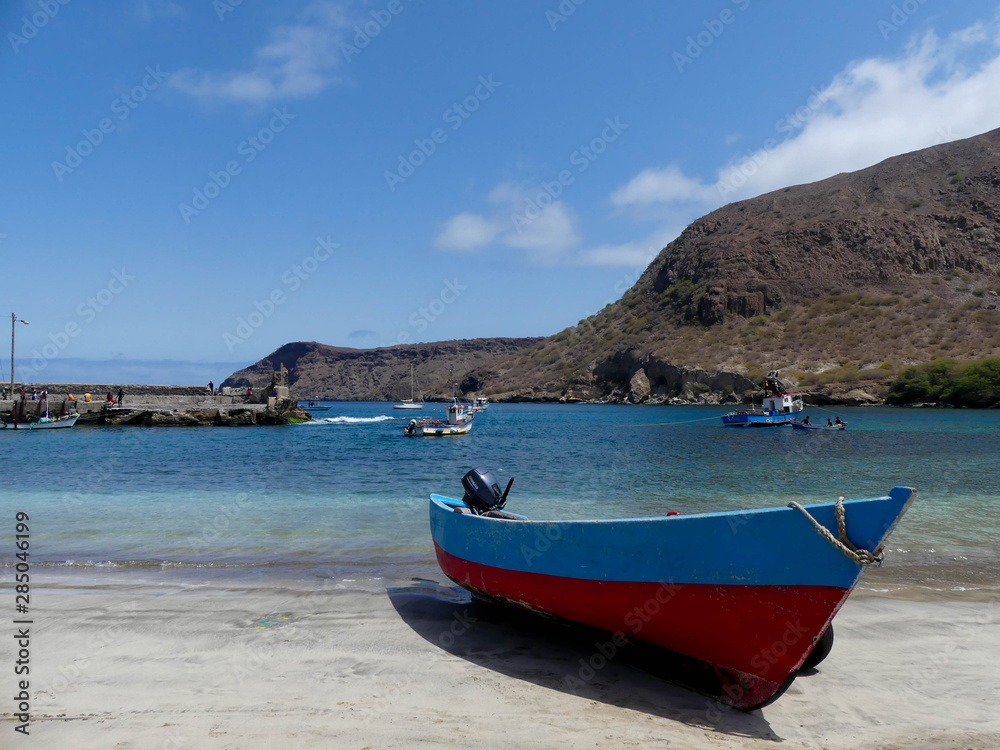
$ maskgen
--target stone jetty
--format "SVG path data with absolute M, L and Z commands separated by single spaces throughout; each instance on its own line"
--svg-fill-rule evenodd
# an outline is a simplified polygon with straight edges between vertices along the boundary
M 245 389 L 224 388 L 220 393 L 212 393 L 207 386 L 184 386 L 117 384 L 51 383 L 14 384 L 14 394 L 19 400 L 22 386 L 25 392 L 25 414 L 28 418 L 45 415 L 46 411 L 52 416 L 75 412 L 81 414 L 77 424 L 164 426 L 203 426 L 280 425 L 310 419 L 310 415 L 298 407 L 297 401 L 288 397 L 287 370 L 276 372 L 270 387 L 253 393 L 249 399 Z M 10 422 L 16 401 L 9 398 L 0 402 L 0 417 Z M 122 404 L 107 401 L 108 393 L 115 399 L 119 390 L 123 391 Z M 42 400 L 42 392 L 48 392 L 47 401 Z M 32 400 L 33 391 L 38 398 Z

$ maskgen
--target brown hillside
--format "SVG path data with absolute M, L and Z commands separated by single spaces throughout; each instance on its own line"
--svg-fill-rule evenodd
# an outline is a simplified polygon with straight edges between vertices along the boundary
M 723 207 L 694 222 L 654 260 L 634 287 L 618 302 L 509 360 L 490 387 L 497 392 L 531 387 L 555 394 L 567 392 L 594 397 L 622 387 L 645 362 L 758 374 L 775 366 L 800 375 L 801 382 L 887 380 L 904 365 L 944 357 L 967 359 L 1000 353 L 1000 316 L 997 312 L 1000 269 L 1000 136 L 1000 131 L 895 157 L 867 169 L 785 189 Z M 608 362 L 628 351 L 635 371 L 618 373 L 611 380 L 601 375 Z

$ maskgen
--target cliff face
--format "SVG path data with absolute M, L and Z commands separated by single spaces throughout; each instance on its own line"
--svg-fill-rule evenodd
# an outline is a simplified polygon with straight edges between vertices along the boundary
M 446 397 L 451 378 L 442 369 L 424 370 L 423 360 L 452 368 L 463 388 L 513 400 L 719 401 L 737 396 L 769 369 L 780 368 L 800 390 L 812 390 L 821 399 L 862 402 L 883 397 L 889 381 L 907 365 L 947 357 L 961 360 L 1000 355 L 1000 129 L 976 137 L 899 156 L 860 171 L 782 190 L 723 207 L 696 221 L 664 249 L 622 299 L 571 328 L 544 339 L 498 339 L 360 351 L 326 347 L 318 365 L 318 344 L 289 344 L 261 363 L 268 373 L 282 356 L 295 381 L 306 378 L 298 392 L 331 398 L 396 398 L 408 394 L 409 361 L 417 361 L 417 379 L 425 392 Z

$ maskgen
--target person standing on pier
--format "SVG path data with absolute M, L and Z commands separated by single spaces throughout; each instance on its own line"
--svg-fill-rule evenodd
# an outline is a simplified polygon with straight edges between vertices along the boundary
M 117 405 L 120 406 L 123 404 L 124 393 L 123 388 L 120 387 L 117 394 Z

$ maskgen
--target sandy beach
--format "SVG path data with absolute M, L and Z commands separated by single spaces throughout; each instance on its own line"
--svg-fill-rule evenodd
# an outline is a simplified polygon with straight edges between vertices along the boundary
M 241 586 L 223 582 L 197 586 L 147 580 L 137 584 L 124 577 L 108 581 L 66 579 L 37 586 L 33 612 L 30 737 L 16 733 L 10 695 L 3 706 L 0 747 L 97 749 L 158 748 L 417 748 L 442 746 L 480 748 L 774 748 L 1000 748 L 1000 670 L 1000 596 L 979 591 L 936 596 L 854 594 L 837 618 L 835 650 L 813 674 L 801 675 L 775 704 L 749 714 L 731 710 L 615 658 L 602 665 L 595 645 L 551 627 L 537 629 L 470 608 L 466 596 L 444 580 L 342 582 L 307 591 L 296 584 Z

